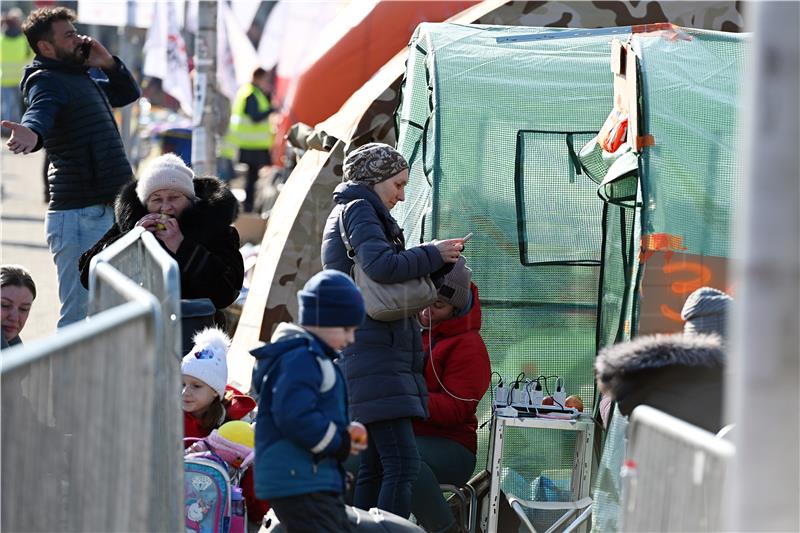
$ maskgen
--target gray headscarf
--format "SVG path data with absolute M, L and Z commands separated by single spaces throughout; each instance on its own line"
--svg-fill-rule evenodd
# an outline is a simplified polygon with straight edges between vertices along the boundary
M 373 185 L 391 178 L 400 172 L 409 168 L 408 164 L 402 154 L 387 144 L 373 142 L 361 146 L 349 153 L 344 161 L 343 170 L 345 179 L 351 181 L 369 185 Z
M 710 287 L 701 287 L 690 294 L 685 303 L 681 312 L 681 318 L 685 321 L 684 328 L 684 333 L 698 334 L 707 333 L 715 333 L 721 336 L 725 337 L 726 317 L 729 306 L 733 300 L 730 296 L 723 292 Z

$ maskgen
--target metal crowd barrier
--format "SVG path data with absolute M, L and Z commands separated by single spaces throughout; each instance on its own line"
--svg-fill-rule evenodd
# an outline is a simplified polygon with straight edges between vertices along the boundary
M 114 291 L 106 294 L 95 273 L 98 263 L 107 263 L 156 297 L 163 311 L 162 316 L 164 327 L 163 352 L 165 356 L 168 354 L 178 361 L 182 358 L 180 298 L 180 278 L 177 264 L 161 246 L 153 235 L 140 227 L 136 227 L 93 258 L 90 267 L 90 291 L 89 311 L 90 315 L 117 305 L 119 300 L 114 297 Z
M 179 365 L 176 359 L 176 343 L 180 342 L 177 265 L 149 234 L 136 231 L 109 247 L 91 264 L 91 317 L 61 329 L 51 337 L 3 351 L 0 369 L 2 404 L 0 442 L 2 457 L 0 531 L 183 531 L 183 484 Z
M 722 506 L 729 468 L 734 452 L 733 444 L 700 428 L 648 406 L 638 406 L 632 413 L 629 426 L 628 447 L 622 474 L 623 480 L 621 531 L 719 531 L 723 528 Z

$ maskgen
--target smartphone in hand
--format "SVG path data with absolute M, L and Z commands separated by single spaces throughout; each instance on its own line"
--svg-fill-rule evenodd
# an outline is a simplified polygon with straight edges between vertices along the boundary
M 82 45 L 81 46 L 81 52 L 84 58 L 84 60 L 88 60 L 90 55 L 92 46 L 92 42 L 90 41 L 84 41 Z

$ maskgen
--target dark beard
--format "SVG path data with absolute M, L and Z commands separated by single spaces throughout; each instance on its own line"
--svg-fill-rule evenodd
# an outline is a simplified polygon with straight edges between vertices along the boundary
M 60 48 L 56 48 L 55 51 L 56 58 L 60 61 L 71 64 L 76 65 L 83 65 L 86 59 L 81 52 L 80 46 L 72 51 L 67 51 Z

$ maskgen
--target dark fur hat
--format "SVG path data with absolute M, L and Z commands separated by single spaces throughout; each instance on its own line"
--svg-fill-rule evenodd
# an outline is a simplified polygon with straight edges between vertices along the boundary
M 720 337 L 716 335 L 691 335 L 675 334 L 645 336 L 604 348 L 598 355 L 595 362 L 597 381 L 601 392 L 609 394 L 614 398 L 623 396 L 640 374 L 656 369 L 665 369 L 669 367 L 681 367 L 711 369 L 721 369 L 725 363 L 725 358 Z

